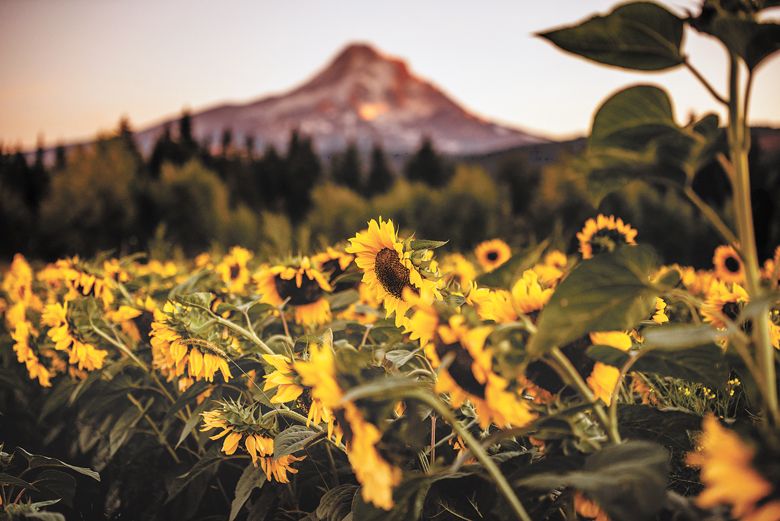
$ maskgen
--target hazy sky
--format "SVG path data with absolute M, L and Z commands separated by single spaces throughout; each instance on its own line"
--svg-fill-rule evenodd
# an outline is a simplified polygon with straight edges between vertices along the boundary
M 558 138 L 586 131 L 594 109 L 610 92 L 636 81 L 663 83 L 673 94 L 681 120 L 692 110 L 698 113 L 718 108 L 701 86 L 684 70 L 664 73 L 636 74 L 598 66 L 564 54 L 532 33 L 576 21 L 592 13 L 608 11 L 616 0 L 511 0 L 482 2 L 453 0 L 277 0 L 0 0 L 0 142 L 30 146 L 41 133 L 48 143 L 91 137 L 100 129 L 113 129 L 121 115 L 126 114 L 137 129 L 188 106 L 195 110 L 223 101 L 246 101 L 294 87 L 310 77 L 349 41 L 369 41 L 386 53 L 406 58 L 415 72 L 432 81 L 471 110 L 483 116 Z M 780 56 L 763 64 L 756 81 L 751 115 L 754 123 L 780 124 Z M 694 34 L 688 34 L 686 48 L 705 75 L 724 91 L 725 55 L 720 46 Z M 696 7 L 691 0 L 663 1 L 676 10 Z

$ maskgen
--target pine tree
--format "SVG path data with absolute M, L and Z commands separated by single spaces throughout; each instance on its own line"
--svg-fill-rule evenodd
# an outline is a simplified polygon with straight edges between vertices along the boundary
M 365 191 L 365 195 L 372 196 L 387 192 L 394 182 L 394 175 L 386 159 L 383 148 L 379 145 L 375 144 L 372 148 L 369 173 Z
M 284 196 L 287 212 L 293 222 L 300 222 L 308 212 L 311 206 L 311 191 L 321 178 L 322 170 L 319 159 L 313 148 L 311 139 L 299 135 L 296 130 L 292 134 L 285 163 L 287 172 L 285 177 Z
M 362 192 L 362 170 L 358 151 L 354 142 L 351 142 L 343 153 L 336 155 L 333 160 L 332 171 L 332 176 L 335 183 L 348 187 L 357 192 Z
M 438 187 L 443 186 L 446 182 L 448 177 L 445 167 L 441 159 L 437 154 L 430 139 L 426 136 L 417 152 L 410 159 L 407 163 L 405 169 L 405 173 L 408 180 L 413 181 L 423 182 L 431 186 Z

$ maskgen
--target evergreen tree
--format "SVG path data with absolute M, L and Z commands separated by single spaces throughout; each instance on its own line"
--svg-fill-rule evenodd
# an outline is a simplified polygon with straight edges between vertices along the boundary
M 308 212 L 312 204 L 311 191 L 321 178 L 322 170 L 320 162 L 310 139 L 299 135 L 295 130 L 291 136 L 289 149 L 286 159 L 286 171 L 284 193 L 285 206 L 289 216 L 294 223 L 299 223 Z
M 394 182 L 394 176 L 386 159 L 383 149 L 380 145 L 375 144 L 372 149 L 370 163 L 370 168 L 365 193 L 366 195 L 371 196 L 384 193 L 389 190 Z
M 222 130 L 221 139 L 221 154 L 223 158 L 228 156 L 232 149 L 233 140 L 233 136 L 231 128 L 226 128 Z
M 37 214 L 40 204 L 44 197 L 47 191 L 49 182 L 49 176 L 44 163 L 44 149 L 43 140 L 39 139 L 36 149 L 33 167 L 28 172 L 24 182 L 25 190 L 25 202 L 33 215 Z
M 351 142 L 343 153 L 334 156 L 332 168 L 332 176 L 335 183 L 345 186 L 356 192 L 362 192 L 362 172 L 358 150 L 354 142 Z
M 405 173 L 408 180 L 422 182 L 434 187 L 440 187 L 447 183 L 447 172 L 444 164 L 436 152 L 430 139 L 426 136 L 416 154 L 410 158 L 405 167 Z
M 59 143 L 55 149 L 55 157 L 54 168 L 56 171 L 60 171 L 64 169 L 67 165 L 67 156 L 65 148 L 63 144 Z
M 524 160 L 520 159 L 510 159 L 503 163 L 499 169 L 498 174 L 498 180 L 501 184 L 505 185 L 508 190 L 513 215 L 520 215 L 528 212 L 539 183 L 540 174 L 538 170 L 530 168 Z
M 149 171 L 154 178 L 159 178 L 160 173 L 162 166 L 165 162 L 172 162 L 175 158 L 175 146 L 171 134 L 170 126 L 166 124 L 163 129 L 162 133 L 155 143 L 149 161 Z

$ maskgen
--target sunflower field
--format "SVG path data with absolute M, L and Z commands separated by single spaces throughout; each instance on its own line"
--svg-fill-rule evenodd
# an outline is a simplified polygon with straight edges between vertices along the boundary
M 0 297 L 0 519 L 215 519 L 339 521 L 399 520 L 780 520 L 780 415 L 777 370 L 780 351 L 780 245 L 771 258 L 758 258 L 751 211 L 746 109 L 751 77 L 759 63 L 778 47 L 778 25 L 759 21 L 760 4 L 708 0 L 700 17 L 681 19 L 656 4 L 640 2 L 540 35 L 562 49 L 600 63 L 641 71 L 687 67 L 729 111 L 726 123 L 711 114 L 678 126 L 666 91 L 644 84 L 615 93 L 598 108 L 580 170 L 595 200 L 635 179 L 661 184 L 684 195 L 722 239 L 707 270 L 665 262 L 621 216 L 600 214 L 584 222 L 575 238 L 555 238 L 523 245 L 488 236 L 472 251 L 452 251 L 444 237 L 422 238 L 378 216 L 341 242 L 304 254 L 261 256 L 240 246 L 187 258 L 145 255 L 70 257 L 45 264 L 17 254 L 1 274 Z M 729 92 L 721 95 L 697 73 L 682 50 L 683 28 L 688 25 L 723 42 L 730 58 Z M 731 182 L 734 209 L 723 216 L 695 194 L 692 182 L 710 161 L 718 161 Z

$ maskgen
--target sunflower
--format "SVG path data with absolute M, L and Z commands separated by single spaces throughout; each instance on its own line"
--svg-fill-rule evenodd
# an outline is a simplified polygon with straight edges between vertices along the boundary
M 719 281 L 714 281 L 711 285 L 704 303 L 701 310 L 703 320 L 717 328 L 726 328 L 725 317 L 732 321 L 736 321 L 742 310 L 749 300 L 749 296 L 743 287 L 736 283 L 730 284 Z
M 574 498 L 574 507 L 577 514 L 583 518 L 594 521 L 611 521 L 607 515 L 596 502 L 588 498 L 581 491 L 576 491 Z
M 33 291 L 33 270 L 22 254 L 16 254 L 14 257 L 9 269 L 3 276 L 2 284 L 1 288 L 12 303 L 20 303 L 35 310 L 40 310 L 42 305 L 40 299 Z
M 69 356 L 69 363 L 77 366 L 79 370 L 91 371 L 102 368 L 108 352 L 97 348 L 88 342 L 84 342 L 72 333 L 68 322 L 67 313 L 68 306 L 67 302 L 63 304 L 57 303 L 45 305 L 40 321 L 50 328 L 46 334 L 54 343 L 55 350 L 68 352 Z
M 637 231 L 621 219 L 613 216 L 606 216 L 599 214 L 595 219 L 591 218 L 587 220 L 582 230 L 577 234 L 583 259 L 588 259 L 597 254 L 614 251 L 619 245 L 635 245 Z
M 40 387 L 51 387 L 50 374 L 49 370 L 41 361 L 39 357 L 34 351 L 29 342 L 29 338 L 31 334 L 32 326 L 26 321 L 20 321 L 16 326 L 11 334 L 12 339 L 14 342 L 13 349 L 17 356 L 18 362 L 25 364 L 30 379 L 33 380 L 37 379 Z
M 665 301 L 659 297 L 656 297 L 655 302 L 655 311 L 651 319 L 654 322 L 658 324 L 663 324 L 669 322 L 669 318 L 666 312 L 667 305 Z
M 494 240 L 485 241 L 481 243 L 475 248 L 474 252 L 478 262 L 483 269 L 487 272 L 492 271 L 508 261 L 511 256 L 511 249 L 507 243 L 499 239 L 492 239 Z
M 227 455 L 233 455 L 238 449 L 243 441 L 244 448 L 251 458 L 253 464 L 256 468 L 259 464 L 269 481 L 276 481 L 280 483 L 289 483 L 288 473 L 295 474 L 299 471 L 290 465 L 305 459 L 291 454 L 274 458 L 274 441 L 272 437 L 267 436 L 266 429 L 261 426 L 252 409 L 242 408 L 240 404 L 222 404 L 221 408 L 201 413 L 203 420 L 202 432 L 214 429 L 222 429 L 217 435 L 210 436 L 211 441 L 224 438 L 221 451 Z
M 716 248 L 713 258 L 713 263 L 715 274 L 719 279 L 725 282 L 740 283 L 744 280 L 744 269 L 742 261 L 739 255 L 733 246 L 727 245 L 721 245 Z
M 229 381 L 232 376 L 227 360 L 227 354 L 222 348 L 207 340 L 190 336 L 185 325 L 175 317 L 184 308 L 168 300 L 162 310 L 154 310 L 154 320 L 151 325 L 150 342 L 152 349 L 153 366 L 162 372 L 169 382 L 178 377 L 186 389 L 186 379 L 213 381 L 216 373 L 220 372 L 225 382 Z
M 397 238 L 397 233 L 391 220 L 383 221 L 381 216 L 378 221 L 372 219 L 366 231 L 357 233 L 350 241 L 351 245 L 345 249 L 356 256 L 355 262 L 363 272 L 362 280 L 376 295 L 382 301 L 388 317 L 395 312 L 395 324 L 399 327 L 404 323 L 406 313 L 411 306 L 403 297 L 404 288 L 409 288 L 418 293 L 424 289 L 438 293 L 435 282 L 424 277 L 412 261 L 412 252 L 405 249 L 404 244 Z
M 312 265 L 321 272 L 328 275 L 331 282 L 344 273 L 353 261 L 354 256 L 337 249 L 328 246 L 325 251 L 319 253 L 311 257 Z M 340 282 L 336 284 L 334 291 L 340 291 L 354 287 L 356 284 Z
M 489 300 L 480 309 L 480 317 L 486 320 L 492 320 L 498 323 L 514 322 L 522 315 L 527 315 L 533 319 L 549 300 L 553 292 L 553 288 L 546 288 L 539 282 L 539 278 L 536 272 L 532 270 L 526 270 L 521 277 L 513 286 L 511 292 L 501 290 L 493 292 Z
M 331 292 L 332 288 L 325 275 L 319 270 L 312 266 L 311 260 L 306 257 L 289 262 L 261 269 L 254 277 L 263 302 L 279 307 L 286 303 L 294 309 L 295 321 L 300 324 L 310 326 L 317 326 L 327 323 L 331 318 L 331 311 L 329 301 L 325 298 L 327 293 Z
M 321 405 L 333 411 L 340 410 L 349 426 L 350 435 L 346 445 L 346 452 L 350 463 L 361 486 L 361 495 L 364 500 L 381 509 L 390 510 L 393 506 L 392 492 L 402 479 L 401 470 L 387 462 L 375 447 L 381 438 L 381 433 L 377 427 L 364 419 L 363 415 L 353 402 L 342 403 L 343 392 L 337 379 L 335 355 L 331 345 L 309 344 L 309 361 L 297 361 L 294 366 L 304 384 L 310 387 L 313 400 L 319 401 Z
M 555 285 L 562 278 L 568 264 L 568 260 L 565 254 L 558 250 L 554 250 L 547 253 L 544 258 L 542 263 L 537 264 L 532 268 L 537 274 L 541 282 L 546 285 L 551 286 Z
M 276 393 L 270 400 L 271 403 L 287 403 L 295 400 L 303 393 L 303 389 L 297 381 L 297 376 L 294 370 L 292 361 L 287 356 L 276 354 L 265 354 L 262 358 L 276 370 L 274 372 L 264 374 L 265 384 L 262 391 L 267 391 L 276 389 Z
M 453 315 L 446 324 L 440 325 L 437 329 L 437 337 L 432 349 L 426 349 L 426 353 L 435 369 L 447 360 L 449 364 L 437 373 L 436 392 L 449 394 L 453 407 L 459 407 L 468 400 L 475 406 L 481 428 L 486 429 L 492 422 L 501 427 L 524 426 L 535 418 L 528 404 L 514 392 L 508 389 L 509 382 L 492 371 L 492 351 L 485 347 L 485 343 L 492 330 L 488 325 L 471 328 L 466 324 L 464 315 Z
M 753 448 L 742 441 L 738 434 L 723 427 L 718 419 L 711 414 L 704 418 L 698 450 L 687 455 L 687 464 L 701 469 L 701 480 L 706 487 L 696 500 L 697 506 L 707 509 L 722 505 L 729 505 L 732 518 L 750 521 L 780 519 L 780 500 L 765 501 L 773 491 L 773 485 L 753 467 L 755 452 Z
M 225 285 L 228 292 L 235 293 L 240 293 L 250 281 L 250 273 L 246 265 L 252 257 L 252 253 L 242 247 L 234 246 L 229 252 L 215 268 L 216 273 L 219 274 L 222 281 Z
M 441 268 L 445 276 L 445 281 L 456 281 L 461 289 L 469 288 L 477 277 L 477 271 L 473 264 L 462 255 L 458 253 L 455 253 L 445 256 L 441 264 Z
M 595 362 L 591 373 L 587 379 L 587 383 L 596 396 L 608 405 L 611 403 L 612 395 L 619 378 L 620 371 L 615 367 L 599 362 Z M 612 331 L 610 332 L 594 332 L 590 334 L 590 340 L 593 345 L 604 345 L 618 349 L 625 352 L 631 349 L 632 345 L 631 337 L 627 333 L 620 331 Z

